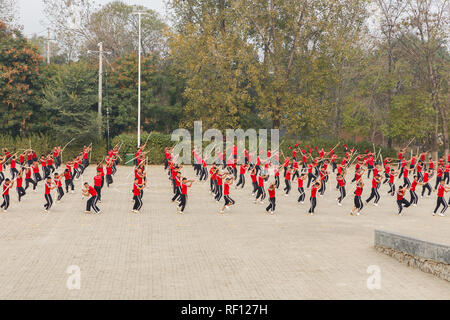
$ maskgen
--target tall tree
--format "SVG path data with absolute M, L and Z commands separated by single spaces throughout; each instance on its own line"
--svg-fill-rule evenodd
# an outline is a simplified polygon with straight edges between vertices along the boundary
M 28 133 L 33 126 L 38 126 L 39 121 L 38 106 L 37 101 L 39 97 L 41 88 L 40 80 L 40 65 L 43 59 L 38 53 L 37 48 L 32 46 L 23 36 L 19 30 L 11 29 L 4 23 L 0 21 L 0 121 L 2 124 L 2 130 L 13 135 Z
M 449 153 L 448 115 L 449 105 L 448 92 L 443 94 L 442 90 L 448 88 L 449 72 L 449 63 L 447 46 L 449 38 L 450 6 L 449 0 L 406 0 L 406 14 L 401 20 L 397 27 L 402 36 L 399 39 L 405 53 L 415 64 L 422 76 L 424 88 L 430 96 L 434 112 L 434 133 L 432 137 L 432 150 L 435 157 L 437 157 L 439 131 L 442 132 L 443 145 L 445 154 Z

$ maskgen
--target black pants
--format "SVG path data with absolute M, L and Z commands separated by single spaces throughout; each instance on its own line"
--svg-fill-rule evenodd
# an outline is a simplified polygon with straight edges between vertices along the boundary
M 417 204 L 418 202 L 418 197 L 415 191 L 411 190 L 410 189 L 411 201 L 410 199 L 410 204 Z
M 311 173 L 308 173 L 308 177 L 307 188 L 311 187 L 310 186 L 311 181 L 312 181 L 315 176 Z
M 225 206 L 227 206 L 231 204 L 234 205 L 235 203 L 235 202 L 229 195 L 225 195 L 224 198 L 225 202 Z
M 101 195 L 101 186 L 94 186 L 95 191 L 96 190 L 98 198 L 98 201 L 101 201 L 102 196 Z
M 181 194 L 179 207 L 182 213 L 183 211 L 184 213 L 185 206 L 186 208 L 187 199 L 186 195 L 182 194 Z
M 340 193 L 340 197 L 338 198 L 338 202 L 341 203 L 342 201 L 346 196 L 346 191 L 345 186 L 340 186 L 339 189 Z
M 69 191 L 69 186 L 73 192 L 74 190 L 73 177 L 72 179 L 66 180 L 65 181 L 66 193 L 70 192 Z
M 280 185 L 280 180 L 279 175 L 276 175 L 275 178 L 275 187 L 278 189 Z
M 369 165 L 368 167 L 367 178 L 370 178 L 370 173 L 373 172 L 374 166 L 373 165 Z
M 133 210 L 141 211 L 139 210 L 141 209 L 143 204 L 142 199 L 140 195 L 134 195 L 133 199 L 134 201 L 134 203 Z
M 57 190 L 58 194 L 57 201 L 60 201 L 64 195 L 64 192 L 62 187 L 58 187 Z
M 282 190 L 286 191 L 286 194 L 290 194 L 289 193 L 291 189 L 291 183 L 289 179 L 285 179 L 285 185 L 286 185 L 284 189 Z
M 402 212 L 403 208 L 405 208 L 409 207 L 411 203 L 406 200 L 407 199 L 403 199 L 401 200 L 397 200 L 398 207 L 399 209 L 398 213 L 400 214 Z
M 223 193 L 223 187 L 222 185 L 218 185 L 218 186 L 215 199 L 217 200 L 215 201 L 220 201 L 222 197 Z
M 97 195 L 88 199 L 86 209 L 86 211 L 90 212 L 92 207 L 95 213 L 97 213 L 101 210 L 97 207 L 98 196 Z
M 112 175 L 108 175 L 107 173 L 106 178 L 107 187 L 109 187 L 109 185 L 113 183 L 113 180 Z
M 44 207 L 47 211 L 48 210 L 50 209 L 53 203 L 53 198 L 52 200 L 51 194 L 45 194 L 46 205 L 45 203 Z
M 310 213 L 314 213 L 315 208 L 317 204 L 317 200 L 316 197 L 310 197 L 310 200 L 311 206 L 308 212 Z
M 39 183 L 37 182 L 42 181 L 42 178 L 39 172 L 34 174 L 36 184 L 37 183 Z
M 33 179 L 29 178 L 25 180 L 26 184 L 25 185 L 25 190 L 27 190 L 29 186 L 29 184 L 32 184 L 33 186 L 33 190 L 35 190 L 37 185 L 37 181 L 36 183 Z
M 15 168 L 10 168 L 11 177 L 13 177 L 10 179 L 14 179 L 17 174 L 18 176 L 19 171 Z
M 49 165 L 51 166 L 48 166 L 48 169 L 51 174 L 53 174 L 55 170 L 55 167 L 53 165 Z
M 241 184 L 243 189 L 244 188 L 245 182 L 245 176 L 244 174 L 240 174 L 238 183 L 237 183 L 236 187 L 240 186 Z
M 7 194 L 3 195 L 3 198 L 4 200 L 1 206 L 4 210 L 7 210 L 9 207 L 10 203 L 10 199 L 9 195 L 5 195 Z
M 254 194 L 258 191 L 258 187 L 257 182 L 252 182 L 253 188 L 252 194 L 253 193 Z
M 215 180 L 211 179 L 210 180 L 210 191 L 214 193 L 215 193 Z
M 200 179 L 198 180 L 202 181 L 202 180 L 206 181 L 208 178 L 208 172 L 206 167 L 203 167 L 201 170 Z
M 19 203 L 20 202 L 22 197 L 26 194 L 25 189 L 22 187 L 17 187 L 18 199 Z
M 408 186 L 408 189 L 411 185 L 409 178 L 405 177 L 404 178 L 404 182 L 403 186 Z
M 438 197 L 437 200 L 437 204 L 433 212 L 436 213 L 442 203 L 443 207 L 443 209 L 441 211 L 442 214 L 445 213 L 446 209 L 448 208 L 448 204 L 446 200 L 442 197 Z
M 256 200 L 258 200 L 260 196 L 262 198 L 259 200 L 263 201 L 265 199 L 266 195 L 266 194 L 265 190 L 263 186 L 258 186 L 258 190 L 256 196 Z
M 304 202 L 305 198 L 305 192 L 303 187 L 299 187 L 298 190 L 300 194 L 298 200 L 298 202 Z
M 269 200 L 269 204 L 267 208 L 266 209 L 267 213 L 269 210 L 274 211 L 275 211 L 276 205 L 276 198 L 274 197 L 275 198 L 270 198 Z
M 172 201 L 179 200 L 177 199 L 181 198 L 181 187 L 177 187 L 176 190 L 175 194 L 171 200 Z
M 388 194 L 392 195 L 393 196 L 394 196 L 396 188 L 395 190 L 395 185 L 394 183 L 390 183 L 389 181 L 390 191 L 389 189 Z
M 5 179 L 4 173 L 2 172 L 0 172 L 0 187 L 1 185 Z
M 361 196 L 355 196 L 354 199 L 354 204 L 355 208 L 359 209 L 357 210 L 362 210 L 363 206 L 363 203 L 361 199 Z
M 433 189 L 437 190 L 437 188 L 440 182 L 443 178 L 443 177 L 436 176 L 438 177 L 436 177 L 436 181 L 435 188 Z
M 421 194 L 423 198 L 425 191 L 426 190 L 428 190 L 428 196 L 430 196 L 432 191 L 431 184 L 430 186 L 429 182 L 428 182 L 422 186 L 422 190 Z
M 322 183 L 320 189 L 318 190 L 321 195 L 325 195 L 324 194 L 326 190 L 326 184 L 324 180 L 322 180 Z
M 449 184 L 450 177 L 450 173 L 449 172 L 445 172 L 444 175 L 445 184 Z
M 380 201 L 380 196 L 378 192 L 378 189 L 377 188 L 373 188 L 372 187 L 370 196 L 366 201 L 366 203 L 369 203 L 374 197 L 375 199 L 374 203 L 378 203 L 379 199 Z

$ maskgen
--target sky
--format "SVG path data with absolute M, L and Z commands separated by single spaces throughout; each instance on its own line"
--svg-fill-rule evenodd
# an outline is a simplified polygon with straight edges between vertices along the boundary
M 24 25 L 23 33 L 27 36 L 31 36 L 32 34 L 36 34 L 40 35 L 45 34 L 46 30 L 46 25 L 41 23 L 44 22 L 45 24 L 45 17 L 43 11 L 44 6 L 42 0 L 15 0 L 19 3 L 17 5 L 19 12 L 19 24 Z M 128 4 L 136 4 L 145 6 L 157 12 L 164 18 L 165 14 L 165 0 L 121 0 Z M 100 4 L 104 4 L 109 2 L 112 0 L 95 0 L 95 3 Z

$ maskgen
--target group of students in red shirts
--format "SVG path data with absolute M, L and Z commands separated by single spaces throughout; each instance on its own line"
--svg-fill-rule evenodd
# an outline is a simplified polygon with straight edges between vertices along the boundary
M 50 154 L 46 155 L 42 155 L 38 158 L 36 152 L 31 148 L 19 153 L 11 154 L 7 148 L 2 149 L 4 154 L 0 159 L 0 184 L 2 187 L 3 202 L 1 207 L 6 213 L 10 205 L 10 192 L 15 184 L 17 192 L 19 203 L 26 194 L 26 191 L 31 184 L 35 193 L 38 185 L 43 180 L 44 188 L 44 197 L 45 201 L 44 208 L 44 212 L 48 212 L 54 203 L 51 192 L 55 188 L 57 192 L 57 202 L 59 203 L 65 194 L 62 182 L 63 178 L 65 180 L 66 194 L 70 189 L 74 194 L 74 187 L 73 180 L 79 178 L 89 164 L 89 154 L 92 148 L 84 146 L 82 152 L 75 159 L 66 162 L 64 173 L 60 174 L 56 171 L 62 166 L 62 159 L 61 155 L 64 150 L 59 146 L 55 146 Z M 9 163 L 11 178 L 4 179 L 3 171 Z
M 427 160 L 428 151 L 414 156 L 407 160 L 405 158 L 405 150 L 400 150 L 398 154 L 398 165 L 396 169 L 394 159 L 388 158 L 383 159 L 381 152 L 377 153 L 368 149 L 361 153 L 344 145 L 344 155 L 339 162 L 335 151 L 336 147 L 332 148 L 327 152 L 323 149 L 313 148 L 306 146 L 302 148 L 298 144 L 288 149 L 292 151 L 292 157 L 287 157 L 282 153 L 268 151 L 267 156 L 263 161 L 261 154 L 256 158 L 245 149 L 243 154 L 244 162 L 240 164 L 238 170 L 236 146 L 232 148 L 229 159 L 225 159 L 225 153 L 216 152 L 216 162 L 207 170 L 206 160 L 195 148 L 192 154 L 194 161 L 194 171 L 201 181 L 205 181 L 209 172 L 210 182 L 210 191 L 216 202 L 220 201 L 223 195 L 225 203 L 218 213 L 223 213 L 225 209 L 229 209 L 235 202 L 230 195 L 230 187 L 237 179 L 237 172 L 239 172 L 239 179 L 236 185 L 236 189 L 245 187 L 245 174 L 249 171 L 253 189 L 254 203 L 263 203 L 267 196 L 265 185 L 271 175 L 274 179 L 267 188 L 269 205 L 265 210 L 273 215 L 276 205 L 276 191 L 280 185 L 280 173 L 282 171 L 285 183 L 284 192 L 287 197 L 292 189 L 291 181 L 297 180 L 299 196 L 298 203 L 303 204 L 306 197 L 305 189 L 310 189 L 309 199 L 310 203 L 308 213 L 313 215 L 317 206 L 317 197 L 325 194 L 331 172 L 336 174 L 336 189 L 340 193 L 336 200 L 339 207 L 347 196 L 346 179 L 347 172 L 354 166 L 355 173 L 351 183 L 355 183 L 352 191 L 354 195 L 354 205 L 349 214 L 359 216 L 363 207 L 373 201 L 373 205 L 378 206 L 381 197 L 379 191 L 382 185 L 388 183 L 389 188 L 388 194 L 396 198 L 398 209 L 397 214 L 402 215 L 403 209 L 412 205 L 417 206 L 419 198 L 416 188 L 422 186 L 421 197 L 430 196 L 432 191 L 431 179 L 436 173 L 436 181 L 434 189 L 437 193 L 437 202 L 432 214 L 444 216 L 449 203 L 445 198 L 445 193 L 450 191 L 449 183 L 450 165 L 450 154 L 447 160 L 440 158 L 436 166 L 431 157 Z M 180 172 L 182 166 L 175 163 L 170 147 L 165 149 L 165 169 L 169 169 L 169 177 L 172 183 L 174 195 L 171 201 L 178 201 L 183 193 L 183 179 Z M 362 197 L 364 189 L 364 177 L 367 172 L 367 179 L 371 179 L 370 196 L 364 201 Z M 401 179 L 401 183 L 396 190 L 395 179 Z M 406 194 L 409 190 L 410 200 L 406 200 Z M 183 201 L 183 211 L 185 206 L 185 201 Z M 441 205 L 441 211 L 437 213 Z

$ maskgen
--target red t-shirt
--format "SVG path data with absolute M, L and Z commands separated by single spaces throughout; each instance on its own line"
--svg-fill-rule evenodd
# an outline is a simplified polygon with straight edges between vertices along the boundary
M 315 198 L 317 193 L 317 187 L 315 186 L 314 185 L 311 189 L 311 198 Z
M 102 187 L 101 186 L 102 177 L 100 175 L 96 175 L 94 178 L 94 186 L 98 187 Z
M 269 189 L 268 191 L 269 195 L 270 200 L 271 199 L 275 198 L 275 189 L 271 190 L 273 189 Z
M 135 196 L 139 196 L 140 194 L 140 189 L 139 191 L 138 186 L 135 182 L 133 189 L 133 193 Z
M 361 196 L 363 189 L 360 187 L 356 187 L 355 194 L 357 196 Z
M 89 186 L 89 190 L 88 191 L 92 197 L 97 196 L 97 191 L 91 186 Z
M 225 183 L 224 186 L 224 195 L 229 195 L 229 184 Z
M 445 188 L 443 185 L 439 185 L 437 195 L 438 197 L 442 197 L 444 196 L 444 192 Z

